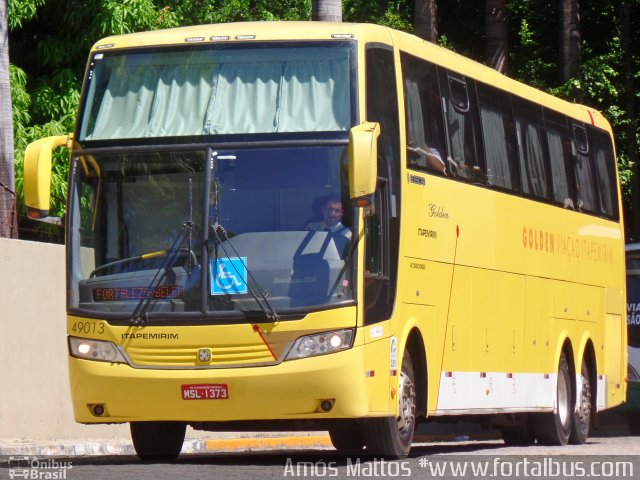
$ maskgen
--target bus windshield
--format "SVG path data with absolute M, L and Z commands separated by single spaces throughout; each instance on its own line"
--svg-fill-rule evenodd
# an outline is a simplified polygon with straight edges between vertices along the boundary
M 220 44 L 203 46 L 173 47 L 95 53 L 90 60 L 86 83 L 86 95 L 81 113 L 77 138 L 80 142 L 102 140 L 219 135 L 346 131 L 351 125 L 353 45 L 347 42 L 309 42 L 305 43 L 251 44 Z
M 352 301 L 352 212 L 345 208 L 338 228 L 324 230 L 316 227 L 323 222 L 324 205 L 329 201 L 340 201 L 347 190 L 346 145 L 260 147 L 223 150 L 185 148 L 146 152 L 80 154 L 75 159 L 71 206 L 71 224 L 81 227 L 69 235 L 70 307 L 86 311 L 135 316 L 150 313 L 171 317 L 172 313 L 199 312 L 206 314 L 228 316 L 265 312 L 265 305 L 277 312 L 316 309 Z

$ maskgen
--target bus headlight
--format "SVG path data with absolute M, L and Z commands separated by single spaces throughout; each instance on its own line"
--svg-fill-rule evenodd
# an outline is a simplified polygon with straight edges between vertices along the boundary
M 84 359 L 108 362 L 117 363 L 128 363 L 118 348 L 112 342 L 90 339 L 86 339 L 74 337 L 69 337 L 69 350 L 71 356 Z
M 355 332 L 351 329 L 344 329 L 311 335 L 301 337 L 297 339 L 288 353 L 285 360 L 297 359 L 337 352 L 351 348 Z

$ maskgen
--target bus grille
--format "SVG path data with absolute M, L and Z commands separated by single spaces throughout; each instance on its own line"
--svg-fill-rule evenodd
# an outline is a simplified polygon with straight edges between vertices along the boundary
M 208 368 L 257 365 L 262 364 L 272 364 L 278 362 L 264 343 L 256 344 L 213 346 L 204 347 L 200 345 L 196 346 L 155 346 L 151 347 L 127 346 L 126 351 L 133 366 L 146 367 L 201 368 Z M 199 360 L 199 353 L 203 348 L 210 350 L 211 360 L 203 362 Z

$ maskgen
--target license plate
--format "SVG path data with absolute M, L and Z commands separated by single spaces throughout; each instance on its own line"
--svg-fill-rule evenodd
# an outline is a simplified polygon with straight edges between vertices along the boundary
M 216 400 L 220 399 L 223 400 L 229 398 L 228 384 L 189 384 L 181 386 L 182 398 L 184 400 Z

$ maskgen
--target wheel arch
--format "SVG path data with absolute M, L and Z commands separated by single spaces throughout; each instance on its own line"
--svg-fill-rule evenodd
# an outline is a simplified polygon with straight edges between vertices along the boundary
M 577 398 L 576 391 L 577 387 L 576 380 L 576 357 L 573 343 L 567 331 L 562 333 L 561 342 L 558 343 L 559 347 L 555 358 L 556 372 L 558 367 L 562 353 L 564 353 L 568 364 L 571 390 L 571 405 L 575 406 Z
M 416 413 L 418 417 L 426 417 L 427 411 L 428 387 L 428 376 L 426 350 L 423 338 L 421 333 L 417 327 L 413 327 L 409 332 L 405 344 L 405 349 L 411 356 L 414 372 L 416 387 L 416 403 L 417 411 Z
M 597 361 L 595 351 L 595 347 L 591 338 L 592 337 L 586 337 L 582 350 L 582 354 L 579 358 L 580 362 L 584 359 L 586 362 L 589 369 L 589 379 L 592 391 L 591 394 L 591 404 L 593 412 L 597 411 L 597 391 L 598 387 L 597 380 Z

